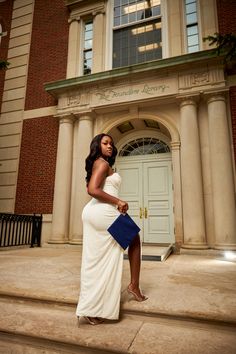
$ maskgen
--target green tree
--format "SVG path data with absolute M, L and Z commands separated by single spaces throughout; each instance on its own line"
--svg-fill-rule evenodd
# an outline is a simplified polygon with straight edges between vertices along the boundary
M 218 55 L 224 54 L 225 56 L 225 60 L 226 62 L 231 61 L 236 61 L 236 35 L 232 33 L 225 34 L 223 35 L 219 33 L 216 33 L 212 36 L 208 36 L 202 39 L 205 41 L 210 41 L 209 45 L 216 45 L 216 51 Z

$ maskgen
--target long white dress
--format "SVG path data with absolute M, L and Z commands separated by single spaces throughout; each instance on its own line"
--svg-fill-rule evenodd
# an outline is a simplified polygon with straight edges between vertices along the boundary
M 120 214 L 115 205 L 101 202 L 93 197 L 88 204 L 84 207 L 82 215 L 83 225 L 83 249 L 82 254 L 81 277 L 80 296 L 76 311 L 76 316 L 81 316 L 100 317 L 114 320 L 119 318 L 122 270 L 123 266 L 123 257 L 124 251 L 108 232 L 107 229 Z M 106 178 L 103 189 L 107 193 L 113 196 L 118 197 L 119 188 L 121 183 L 121 177 L 116 172 Z

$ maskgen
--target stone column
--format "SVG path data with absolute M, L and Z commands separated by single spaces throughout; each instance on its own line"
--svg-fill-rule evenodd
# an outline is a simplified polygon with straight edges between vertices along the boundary
M 215 244 L 214 248 L 219 249 L 236 249 L 236 221 L 235 198 L 235 194 L 233 172 L 233 165 L 230 144 L 230 137 L 227 117 L 226 104 L 224 95 L 220 93 L 216 93 L 208 98 L 209 137 L 210 145 L 210 155 L 212 180 L 213 198 L 214 221 L 215 231 Z
M 180 248 L 184 241 L 183 238 L 183 224 L 182 219 L 183 221 L 182 209 L 181 188 L 181 181 L 180 160 L 180 142 L 171 142 L 172 159 L 173 169 L 173 181 L 174 189 L 173 193 L 174 201 L 174 209 L 175 231 L 175 238 L 176 252 L 178 252 Z
M 52 232 L 51 239 L 47 242 L 52 243 L 67 243 L 68 241 L 69 214 L 70 208 L 71 184 L 72 162 L 73 129 L 73 116 L 67 116 L 60 119 L 59 134 L 58 141 L 55 182 L 54 193 L 53 209 L 52 226 Z
M 76 127 L 74 147 L 73 176 L 73 188 L 71 204 L 70 234 L 70 244 L 82 244 L 83 231 L 82 222 L 81 216 L 83 208 L 90 199 L 90 197 L 87 193 L 85 178 L 86 174 L 85 169 L 85 160 L 89 153 L 90 148 L 90 144 L 93 137 L 93 119 L 90 112 L 84 114 L 80 116 L 76 123 Z
M 93 42 L 93 58 L 92 69 L 92 73 L 100 72 L 104 70 L 105 55 L 104 44 L 104 40 L 105 36 L 104 31 L 105 33 L 105 27 L 104 14 L 102 11 L 93 14 L 94 16 L 94 21 Z
M 81 26 L 80 19 L 79 17 L 75 19 L 69 19 L 70 26 L 69 29 L 69 37 L 68 48 L 67 69 L 67 76 L 65 77 L 70 78 L 75 77 L 79 75 L 80 61 L 80 45 L 81 37 L 80 39 Z
M 204 209 L 202 180 L 201 163 L 198 125 L 197 118 L 197 106 L 195 100 L 188 98 L 183 100 L 180 106 L 181 148 L 181 168 L 182 190 L 183 212 L 184 234 L 184 243 L 182 247 L 200 249 L 208 248 L 206 243 Z

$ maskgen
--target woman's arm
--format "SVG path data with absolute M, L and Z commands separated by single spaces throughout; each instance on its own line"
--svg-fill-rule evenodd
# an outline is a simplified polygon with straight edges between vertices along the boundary
M 102 190 L 103 184 L 104 186 L 105 179 L 109 174 L 110 166 L 104 161 L 98 159 L 94 163 L 93 169 L 92 171 L 92 175 L 88 185 L 88 194 L 97 199 L 103 202 L 104 202 L 117 205 L 119 211 L 123 213 L 127 211 L 128 209 L 128 204 L 125 202 L 107 193 Z

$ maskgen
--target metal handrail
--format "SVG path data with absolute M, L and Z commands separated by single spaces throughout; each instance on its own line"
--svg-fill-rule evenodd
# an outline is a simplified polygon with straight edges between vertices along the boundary
M 5 247 L 25 245 L 29 245 L 33 248 L 36 243 L 38 247 L 40 247 L 41 241 L 42 217 L 42 215 L 35 215 L 37 214 L 29 215 L 25 215 L 5 213 L 0 213 L 0 247 Z

